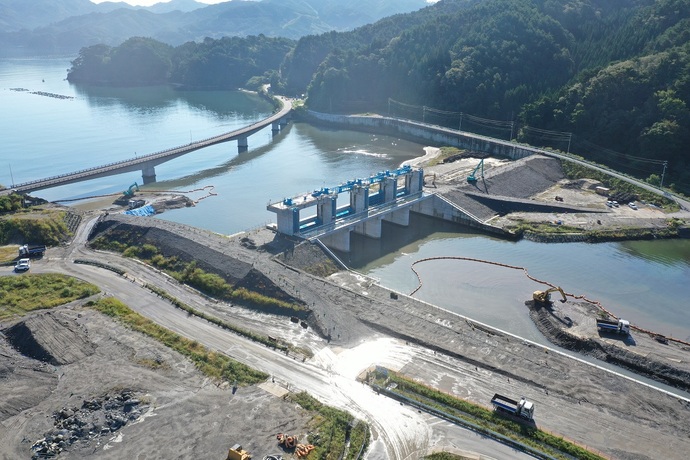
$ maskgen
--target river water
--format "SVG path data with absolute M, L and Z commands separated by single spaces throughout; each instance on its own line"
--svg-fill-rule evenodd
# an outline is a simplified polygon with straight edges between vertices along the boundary
M 0 154 L 0 183 L 10 185 L 152 153 L 231 130 L 268 116 L 271 106 L 249 93 L 179 91 L 164 87 L 131 89 L 79 87 L 64 81 L 70 58 L 0 59 L 0 130 L 3 142 Z M 387 231 L 382 242 L 356 241 L 357 252 L 369 255 L 352 262 L 358 270 L 381 280 L 382 284 L 408 294 L 419 284 L 410 264 L 419 259 L 438 256 L 471 257 L 524 267 L 534 276 L 599 301 L 610 310 L 638 325 L 675 337 L 690 339 L 690 240 L 674 240 L 595 244 L 539 244 L 528 241 L 510 242 L 449 227 L 416 217 L 409 232 Z M 211 185 L 217 195 L 201 201 L 197 206 L 163 213 L 160 218 L 190 224 L 228 235 L 275 221 L 275 216 L 266 210 L 267 203 L 399 166 L 402 161 L 424 154 L 421 145 L 393 138 L 349 131 L 323 129 L 296 122 L 274 136 L 269 128 L 249 137 L 249 151 L 239 154 L 234 141 L 204 149 L 156 167 L 156 189 L 187 191 Z M 538 342 L 544 342 L 525 313 L 524 302 L 539 285 L 527 279 L 521 271 L 459 260 L 442 260 L 415 265 L 424 285 L 414 296 Z M 128 173 L 37 192 L 47 200 L 64 200 L 120 192 L 141 179 L 141 173 Z M 36 92 L 61 95 L 66 98 L 50 97 Z

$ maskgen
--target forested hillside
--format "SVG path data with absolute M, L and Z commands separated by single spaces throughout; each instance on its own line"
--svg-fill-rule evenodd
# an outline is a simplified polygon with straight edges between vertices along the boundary
M 427 113 L 448 114 L 429 121 L 454 127 L 477 118 L 504 129 L 504 136 L 541 145 L 536 132 L 560 141 L 556 146 L 658 183 L 664 160 L 669 164 L 664 184 L 689 194 L 690 188 L 689 140 L 690 130 L 690 0 L 444 0 L 414 13 L 395 15 L 350 32 L 309 35 L 295 42 L 254 38 L 257 44 L 227 39 L 167 49 L 161 44 L 148 43 L 155 57 L 167 56 L 161 68 L 145 63 L 154 80 L 201 86 L 234 87 L 250 82 L 270 81 L 274 90 L 291 95 L 306 93 L 309 109 L 337 112 L 372 111 L 387 113 L 392 106 L 400 110 L 395 115 L 424 119 Z M 82 51 L 69 76 L 74 81 L 100 67 L 102 80 L 116 81 L 117 71 L 109 56 L 125 52 L 118 47 L 106 51 L 96 48 Z
M 82 49 L 72 64 L 67 77 L 70 82 L 127 86 L 162 84 L 172 83 L 194 88 L 233 89 L 250 86 L 255 89 L 263 82 L 270 82 L 277 74 L 277 69 L 287 53 L 294 45 L 294 41 L 283 38 L 269 38 L 262 35 L 243 38 L 229 37 L 218 40 L 207 39 L 200 43 L 190 42 L 175 48 L 149 38 L 134 37 L 115 48 L 104 45 L 96 45 Z

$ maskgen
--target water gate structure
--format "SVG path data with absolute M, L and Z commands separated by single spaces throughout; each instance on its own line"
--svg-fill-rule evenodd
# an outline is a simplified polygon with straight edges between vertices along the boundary
M 381 238 L 382 222 L 386 221 L 401 226 L 408 226 L 410 211 L 450 221 L 484 229 L 489 227 L 473 216 L 439 195 L 424 191 L 424 173 L 422 169 L 416 169 L 409 166 L 404 166 L 395 170 L 382 171 L 365 179 L 354 179 L 333 187 L 326 187 L 270 204 L 266 208 L 277 214 L 277 231 L 282 234 L 312 240 L 318 239 L 329 248 L 344 252 L 350 252 L 350 233 L 355 232 L 371 238 Z

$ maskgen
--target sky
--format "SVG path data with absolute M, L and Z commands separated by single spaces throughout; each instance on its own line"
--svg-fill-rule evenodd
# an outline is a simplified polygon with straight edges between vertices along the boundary
M 92 2 L 97 4 L 106 1 L 122 1 L 131 5 L 138 6 L 150 6 L 157 3 L 166 3 L 171 0 L 91 0 Z M 225 2 L 231 0 L 195 0 L 200 3 L 211 4 L 215 4 Z M 427 0 L 427 3 L 434 3 L 438 0 Z
M 98 4 L 107 1 L 114 1 L 112 2 L 122 1 L 131 5 L 138 6 L 149 6 L 153 5 L 157 3 L 166 3 L 170 0 L 91 0 L 92 2 Z M 211 4 L 215 4 L 225 2 L 229 0 L 194 0 L 200 3 Z

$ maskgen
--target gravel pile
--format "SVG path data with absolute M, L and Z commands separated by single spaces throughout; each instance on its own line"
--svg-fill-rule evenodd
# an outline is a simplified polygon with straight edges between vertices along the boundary
M 115 394 L 84 400 L 81 407 L 63 408 L 53 414 L 54 424 L 54 429 L 44 435 L 46 436 L 32 444 L 32 459 L 54 457 L 74 444 L 80 442 L 82 448 L 94 442 L 99 442 L 102 437 L 109 436 L 123 427 L 129 422 L 138 419 L 148 406 L 137 399 L 131 390 L 124 390 Z
M 86 330 L 72 318 L 58 311 L 34 315 L 8 328 L 5 333 L 10 343 L 14 348 L 25 356 L 55 365 L 62 365 L 76 362 L 94 353 L 95 345 L 89 340 Z
M 488 203 L 479 201 L 473 197 L 468 195 L 467 192 L 523 199 L 527 199 L 548 189 L 565 177 L 559 160 L 537 155 L 533 155 L 503 166 L 495 172 L 488 170 L 483 178 L 479 177 L 475 185 L 463 182 L 449 190 L 441 192 L 445 197 L 479 219 L 485 221 L 499 214 L 500 210 L 494 208 Z

